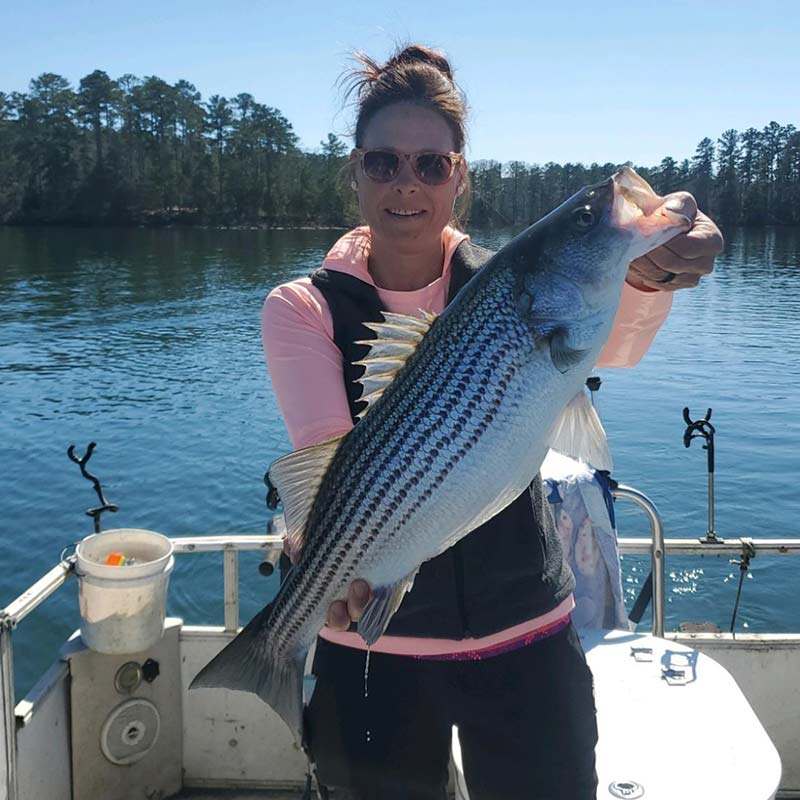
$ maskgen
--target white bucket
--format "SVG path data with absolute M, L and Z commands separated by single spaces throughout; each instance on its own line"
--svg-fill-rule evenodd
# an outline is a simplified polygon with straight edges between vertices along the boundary
M 81 620 L 81 637 L 88 647 L 100 653 L 113 654 L 135 653 L 148 649 L 159 641 L 163 633 L 168 582 L 174 563 L 172 542 L 161 534 L 141 529 L 117 529 L 89 536 L 78 544 L 76 550 L 76 572 L 79 578 L 79 605 Z M 108 554 L 121 552 L 127 561 L 134 560 L 134 564 L 119 566 L 105 565 Z

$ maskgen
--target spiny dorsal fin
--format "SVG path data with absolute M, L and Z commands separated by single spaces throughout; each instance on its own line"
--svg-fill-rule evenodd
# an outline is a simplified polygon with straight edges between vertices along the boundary
M 322 443 L 290 453 L 278 459 L 270 466 L 268 474 L 270 480 L 277 490 L 283 504 L 289 553 L 295 561 L 303 550 L 306 523 L 320 484 L 344 436 L 340 436 Z
M 354 363 L 365 367 L 365 373 L 356 381 L 362 385 L 362 395 L 359 399 L 367 402 L 367 407 L 357 415 L 360 420 L 380 397 L 385 389 L 415 350 L 430 328 L 437 315 L 420 309 L 421 318 L 383 311 L 384 323 L 365 323 L 365 327 L 377 334 L 377 339 L 356 341 L 371 348 L 365 359 Z

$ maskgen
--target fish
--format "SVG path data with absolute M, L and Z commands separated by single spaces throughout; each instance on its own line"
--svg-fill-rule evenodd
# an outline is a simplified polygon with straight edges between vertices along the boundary
M 364 578 L 372 588 L 371 598 L 356 626 L 369 647 L 381 637 L 424 561 L 432 559 L 505 508 L 529 486 L 550 448 L 602 465 L 608 458 L 602 425 L 581 390 L 611 329 L 630 262 L 690 228 L 698 207 L 686 192 L 660 198 L 640 176 L 627 166 L 600 183 L 585 187 L 497 251 L 438 317 L 424 310 L 419 318 L 384 312 L 382 321 L 366 324 L 374 338 L 363 340 L 372 347 L 363 361 L 362 398 L 367 404 L 357 425 L 345 435 L 286 455 L 273 462 L 268 473 L 283 502 L 289 549 L 300 556 L 273 599 L 192 681 L 190 688 L 225 688 L 255 693 L 278 713 L 301 744 L 303 712 L 302 685 L 307 652 L 324 624 L 330 602 L 345 598 L 351 580 Z

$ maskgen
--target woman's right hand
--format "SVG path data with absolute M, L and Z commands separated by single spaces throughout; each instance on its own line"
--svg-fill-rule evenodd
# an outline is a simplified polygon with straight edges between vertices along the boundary
M 369 584 L 364 579 L 356 579 L 349 585 L 347 600 L 337 600 L 330 604 L 326 618 L 326 624 L 335 631 L 346 631 L 352 622 L 358 622 L 371 596 L 371 590 Z M 299 554 L 293 552 L 288 544 L 288 539 L 284 538 L 283 550 L 293 564 L 299 563 Z
M 336 600 L 330 604 L 327 615 L 326 623 L 333 631 L 346 631 L 352 622 L 358 622 L 371 596 L 371 590 L 369 584 L 364 579 L 356 579 L 349 586 L 346 600 Z

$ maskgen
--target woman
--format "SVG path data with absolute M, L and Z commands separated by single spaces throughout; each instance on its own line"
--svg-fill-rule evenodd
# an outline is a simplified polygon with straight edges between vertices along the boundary
M 307 714 L 307 733 L 321 783 L 350 790 L 357 798 L 444 798 L 452 727 L 458 727 L 466 780 L 473 800 L 529 797 L 586 800 L 596 795 L 594 749 L 597 738 L 591 676 L 570 619 L 574 579 L 563 561 L 559 539 L 537 475 L 528 492 L 442 555 L 424 564 L 384 636 L 372 648 L 366 675 L 364 643 L 348 626 L 358 619 L 371 591 L 363 580 L 352 583 L 347 600 L 332 603 L 313 666 L 318 681 Z M 379 320 L 381 309 L 415 315 L 420 308 L 438 313 L 490 254 L 450 225 L 456 200 L 468 191 L 464 103 L 445 57 L 421 46 L 405 47 L 382 67 L 364 57 L 355 81 L 359 99 L 350 177 L 365 225 L 341 237 L 315 275 L 275 288 L 264 305 L 262 332 L 268 368 L 295 449 L 348 432 L 363 407 L 355 380 L 365 348 L 356 341 L 370 337 L 362 323 Z M 693 230 L 631 266 L 620 312 L 600 366 L 627 366 L 639 360 L 668 313 L 672 289 L 696 284 L 711 269 L 722 240 L 713 224 L 701 215 Z

